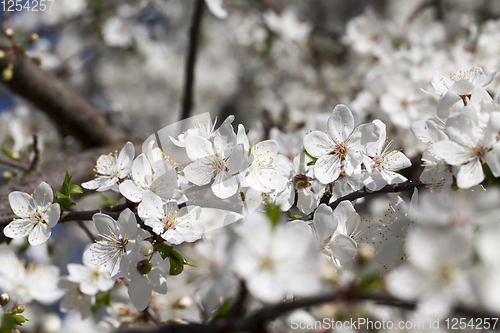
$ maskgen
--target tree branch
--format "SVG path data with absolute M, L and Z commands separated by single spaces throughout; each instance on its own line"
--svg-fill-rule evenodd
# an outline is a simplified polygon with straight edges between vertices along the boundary
M 410 310 L 415 310 L 417 303 L 410 301 L 403 301 L 385 293 L 374 292 L 370 293 L 363 293 L 351 295 L 334 292 L 331 292 L 321 295 L 305 298 L 295 301 L 281 303 L 274 305 L 265 306 L 252 314 L 244 318 L 229 318 L 225 321 L 203 324 L 172 325 L 150 326 L 142 326 L 131 328 L 123 328 L 118 330 L 119 333 L 166 333 L 181 332 L 194 333 L 239 332 L 263 332 L 266 323 L 294 310 L 319 305 L 324 303 L 342 300 L 348 302 L 368 301 L 373 301 L 378 304 L 398 307 Z M 481 310 L 459 306 L 452 312 L 456 315 L 472 318 L 498 318 L 499 314 Z
M 6 68 L 13 60 L 13 76 L 11 80 L 1 82 L 15 93 L 25 98 L 47 114 L 59 127 L 79 140 L 85 147 L 95 147 L 126 140 L 127 134 L 122 130 L 112 126 L 108 123 L 102 113 L 97 110 L 59 79 L 50 73 L 40 69 L 31 59 L 17 52 L 14 60 L 11 55 L 0 61 L 0 69 Z M 0 34 L 0 49 L 9 54 L 14 44 L 4 34 Z
M 200 33 L 201 21 L 203 16 L 204 6 L 204 0 L 195 0 L 195 4 L 191 26 L 189 32 L 189 44 L 188 55 L 185 67 L 185 79 L 182 103 L 181 116 L 181 120 L 186 119 L 190 116 L 193 103 L 193 95 L 195 79 L 195 68 L 197 52 L 198 42 Z

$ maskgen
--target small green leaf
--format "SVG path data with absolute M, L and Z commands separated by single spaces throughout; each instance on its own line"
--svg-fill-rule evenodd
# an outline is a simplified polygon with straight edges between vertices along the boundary
M 13 151 L 7 146 L 3 144 L 2 143 L 1 148 L 2 152 L 8 157 L 12 159 L 13 159 Z
M 365 276 L 364 276 L 358 286 L 358 290 L 363 291 L 374 290 L 379 289 L 382 285 L 383 280 L 382 275 L 378 274 L 370 274 Z
M 232 298 L 228 298 L 224 300 L 222 306 L 216 311 L 212 317 L 211 322 L 213 322 L 218 319 L 226 317 L 230 309 L 231 299 Z
M 58 191 L 55 193 L 55 197 L 58 199 L 71 199 L 68 196 Z
M 30 320 L 26 319 L 23 315 L 15 314 L 17 315 L 12 315 L 12 319 L 17 323 L 15 324 L 22 326 L 23 323 Z
M 61 190 L 62 193 L 67 195 L 68 193 L 69 186 L 72 176 L 69 176 L 69 174 L 67 170 L 65 176 Z
M 107 305 L 108 307 L 112 305 L 112 299 L 110 293 L 110 291 L 105 291 L 107 292 L 102 292 L 97 295 L 96 298 L 96 302 L 92 309 L 93 314 L 95 318 L 95 316 L 102 305 Z
M 303 217 L 300 215 L 293 215 L 290 217 L 297 219 L 299 219 Z
M 81 193 L 83 193 L 82 188 L 78 185 L 74 184 L 70 186 L 68 190 L 68 194 Z
M 278 221 L 279 222 L 281 214 L 281 210 L 279 206 L 280 205 L 270 204 L 267 206 L 267 210 L 266 212 L 270 219 L 271 219 L 273 226 L 277 225 Z
M 155 246 L 158 252 L 164 260 L 168 257 L 169 257 L 172 251 L 173 251 L 173 247 L 163 243 L 159 243 L 155 245 Z
M 198 267 L 197 265 L 189 261 L 184 258 L 183 263 L 185 265 L 187 265 L 193 267 Z
M 184 269 L 183 260 L 179 260 L 174 254 L 174 252 L 179 253 L 175 251 L 172 251 L 172 255 L 169 258 L 170 266 L 169 275 L 176 276 L 174 275 L 179 275 L 183 270 Z

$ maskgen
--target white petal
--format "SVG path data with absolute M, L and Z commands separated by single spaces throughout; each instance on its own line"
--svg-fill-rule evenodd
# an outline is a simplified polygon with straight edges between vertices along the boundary
M 159 269 L 152 269 L 149 274 L 148 272 L 148 277 L 150 282 L 152 285 L 154 291 L 161 294 L 166 294 L 167 292 L 167 280 L 164 272 Z
M 128 208 L 121 212 L 118 219 L 117 224 L 119 226 L 120 234 L 124 238 L 131 238 L 136 235 L 138 230 L 137 221 L 135 214 Z
M 345 235 L 341 234 L 335 234 L 332 238 L 328 245 L 331 249 L 334 257 L 341 261 L 346 261 L 352 259 L 357 253 L 357 246 L 355 241 L 349 237 Z
M 45 206 L 53 202 L 53 192 L 51 187 L 47 183 L 42 181 L 37 187 L 34 192 L 33 198 L 36 204 L 37 205 L 41 206 Z
M 470 147 L 475 147 L 478 140 L 473 130 L 477 127 L 473 121 L 468 117 L 462 114 L 457 114 L 452 116 L 447 120 L 446 125 L 446 132 L 450 138 L 452 140 L 463 146 Z
M 450 140 L 445 140 L 434 143 L 430 148 L 430 152 L 440 159 L 444 159 L 448 164 L 455 165 L 460 165 L 468 162 L 473 159 L 471 150 L 454 142 Z
M 202 186 L 210 183 L 213 178 L 214 172 L 212 168 L 211 162 L 208 158 L 206 159 L 201 159 L 190 164 L 184 168 L 184 175 L 189 181 L 198 186 Z
M 490 169 L 494 177 L 500 177 L 500 147 L 494 147 L 492 150 L 485 154 L 484 159 L 485 163 L 486 162 Z
M 49 238 L 51 234 L 51 229 L 48 225 L 39 223 L 40 224 L 35 225 L 35 226 L 29 235 L 28 240 L 31 246 L 32 245 L 38 245 L 43 243 L 47 241 Z
M 10 238 L 17 238 L 24 237 L 30 234 L 35 225 L 35 224 L 30 221 L 32 220 L 24 219 L 16 219 L 8 224 L 4 229 L 3 231 L 5 235 L 6 236 Z
M 28 211 L 34 206 L 32 197 L 24 192 L 15 191 L 10 193 L 8 197 L 9 199 L 9 203 L 13 212 L 18 216 L 25 218 L 29 217 Z
M 152 290 L 153 290 L 146 277 L 142 276 L 143 275 L 133 276 L 128 286 L 128 293 L 133 304 L 137 310 L 141 311 L 145 309 L 148 305 L 150 301 L 151 297 Z
M 334 181 L 339 177 L 341 169 L 341 159 L 334 155 L 327 155 L 325 156 L 319 157 L 315 164 L 314 171 L 315 176 L 321 183 L 326 184 L 330 183 Z
M 217 174 L 214 182 L 211 187 L 214 194 L 221 199 L 225 199 L 230 197 L 234 195 L 237 191 L 239 186 L 236 177 L 232 177 L 229 173 L 222 171 Z
M 345 142 L 354 129 L 354 119 L 352 113 L 347 106 L 339 103 L 334 109 L 331 115 L 328 120 L 328 127 L 327 132 L 329 133 L 329 137 L 335 139 L 337 143 Z
M 316 157 L 320 157 L 328 154 L 333 151 L 335 146 L 335 142 L 331 139 L 330 139 L 326 133 L 318 131 L 313 132 L 309 133 L 304 137 L 304 142 L 303 142 L 305 150 L 312 156 Z
M 215 155 L 213 149 L 212 143 L 206 139 L 198 135 L 194 134 L 186 137 L 185 142 L 186 148 L 186 152 L 190 160 L 194 162 L 194 161 Z
M 142 195 L 143 191 L 142 187 L 138 186 L 134 181 L 130 180 L 126 180 L 119 185 L 119 192 L 129 200 L 136 203 L 141 201 L 142 199 Z
M 55 226 L 58 222 L 60 218 L 60 207 L 58 203 L 54 203 L 56 204 L 51 204 L 49 208 L 46 211 L 47 217 L 48 215 L 48 220 L 47 222 L 48 224 L 51 228 Z
M 97 230 L 98 230 L 99 234 L 104 234 L 108 235 L 113 234 L 119 234 L 119 230 L 117 224 L 117 223 L 113 218 L 108 215 L 100 213 L 95 213 L 92 218 Z
M 321 204 L 317 209 L 314 214 L 314 226 L 318 235 L 319 239 L 328 240 L 335 231 L 337 229 L 338 221 L 334 219 L 333 211 L 330 207 L 325 204 Z M 324 242 L 325 245 L 328 242 Z
M 466 189 L 479 184 L 484 180 L 485 176 L 483 171 L 481 162 L 478 160 L 474 160 L 461 166 L 459 171 L 457 175 L 457 184 L 459 188 Z

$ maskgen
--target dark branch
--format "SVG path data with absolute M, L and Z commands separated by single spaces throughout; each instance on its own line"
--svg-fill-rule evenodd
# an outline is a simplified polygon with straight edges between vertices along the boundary
M 181 114 L 181 120 L 189 117 L 190 116 L 193 103 L 193 95 L 195 80 L 195 68 L 197 52 L 198 42 L 200 33 L 201 21 L 203 16 L 204 6 L 204 0 L 195 0 L 194 14 L 193 13 L 191 26 L 189 32 L 189 46 L 188 55 L 185 68 L 185 78 Z
M 223 332 L 263 332 L 266 323 L 294 310 L 313 306 L 335 301 L 354 302 L 370 300 L 378 304 L 393 306 L 409 310 L 415 310 L 417 303 L 410 301 L 403 301 L 385 293 L 365 293 L 352 295 L 332 292 L 321 295 L 305 298 L 295 301 L 281 303 L 264 307 L 245 318 L 229 318 L 224 321 L 214 323 L 200 324 L 149 326 L 145 326 L 130 328 L 123 328 L 117 331 L 120 333 L 171 333 L 176 332 L 199 333 L 212 332 L 210 333 Z M 499 314 L 486 311 L 458 306 L 454 311 L 455 315 L 473 318 L 498 318 Z
M 27 171 L 30 167 L 30 166 L 12 159 L 6 158 L 2 156 L 0 156 L 0 164 L 2 164 L 6 166 L 21 170 L 22 171 Z
M 392 193 L 413 191 L 416 188 L 420 189 L 426 186 L 425 184 L 419 181 L 414 181 L 408 180 L 405 182 L 388 185 L 377 191 L 371 191 L 364 187 L 363 189 L 356 191 L 344 196 L 339 198 L 330 204 L 328 206 L 334 209 L 343 201 L 347 200 L 352 201 L 358 199 L 376 194 L 385 193 Z M 314 212 L 313 212 L 303 219 L 307 220 L 311 220 L 314 216 Z M 329 199 L 324 196 L 321 200 L 322 203 L 328 203 Z
M 29 58 L 17 52 L 14 58 L 9 56 L 0 61 L 0 70 L 6 68 L 11 61 L 13 61 L 13 76 L 11 80 L 1 82 L 15 93 L 25 98 L 47 114 L 58 126 L 78 139 L 84 146 L 89 147 L 101 146 L 120 141 L 125 141 L 127 134 L 123 131 L 110 125 L 106 120 L 103 114 L 90 105 L 79 95 L 72 90 L 58 78 L 40 68 Z M 0 49 L 9 54 L 13 47 L 13 42 L 4 35 L 0 33 Z

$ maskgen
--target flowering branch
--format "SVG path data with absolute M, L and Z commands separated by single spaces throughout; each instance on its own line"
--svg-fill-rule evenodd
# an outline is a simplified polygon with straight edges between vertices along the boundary
M 355 294 L 354 295 L 336 292 L 331 292 L 324 294 L 305 298 L 295 301 L 281 303 L 264 307 L 245 318 L 228 318 L 227 320 L 214 323 L 181 325 L 177 324 L 173 325 L 169 325 L 126 328 L 118 330 L 119 333 L 130 333 L 143 332 L 150 333 L 197 332 L 201 333 L 208 332 L 265 332 L 265 324 L 269 321 L 273 320 L 287 313 L 297 309 L 310 307 L 333 301 L 349 301 L 353 302 L 369 300 L 379 304 L 398 307 L 410 310 L 414 310 L 417 307 L 415 302 L 400 300 L 385 293 L 374 292 Z M 480 310 L 457 306 L 454 312 L 457 315 L 473 318 L 497 318 L 498 314 Z
M 184 89 L 182 102 L 181 119 L 187 119 L 190 115 L 191 110 L 193 103 L 193 93 L 195 77 L 195 68 L 198 44 L 201 22 L 203 16 L 204 6 L 204 0 L 196 0 L 191 26 L 189 32 L 189 47 L 187 60 L 186 60 Z

